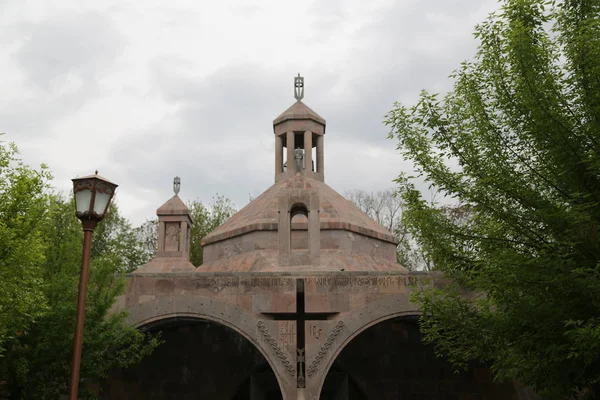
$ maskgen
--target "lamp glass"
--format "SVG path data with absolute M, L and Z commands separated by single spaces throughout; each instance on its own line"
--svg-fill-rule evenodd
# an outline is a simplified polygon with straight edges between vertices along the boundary
M 111 197 L 111 194 L 104 191 L 99 191 L 99 189 L 96 193 L 93 212 L 94 211 L 99 217 L 102 217 L 107 209 L 108 203 Z
M 77 191 L 75 194 L 76 211 L 82 213 L 89 211 L 91 201 L 92 193 L 90 189 L 85 189 Z

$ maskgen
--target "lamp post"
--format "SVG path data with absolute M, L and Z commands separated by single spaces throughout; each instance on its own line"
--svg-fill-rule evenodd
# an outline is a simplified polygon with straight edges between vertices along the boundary
M 103 218 L 108 208 L 116 189 L 117 185 L 98 175 L 98 170 L 96 174 L 73 179 L 73 191 L 75 199 L 77 218 L 81 220 L 84 233 L 82 263 L 79 286 L 75 330 L 73 346 L 69 400 L 76 400 L 78 393 L 82 344 L 87 286 L 89 275 L 89 270 L 92 236 L 96 224 Z

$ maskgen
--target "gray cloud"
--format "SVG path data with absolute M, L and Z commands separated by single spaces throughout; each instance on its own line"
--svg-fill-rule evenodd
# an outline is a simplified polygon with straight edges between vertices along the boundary
M 110 66 L 123 48 L 123 39 L 109 19 L 104 15 L 97 13 L 90 13 L 82 15 L 78 15 L 36 23 L 23 23 L 19 28 L 22 34 L 26 39 L 16 55 L 18 64 L 21 68 L 37 86 L 48 91 L 53 80 L 68 80 L 68 75 L 73 74 L 83 79 L 86 84 L 92 84 L 94 78 L 98 77 L 98 72 Z
M 38 23 L 20 23 L 7 27 L 13 42 L 22 42 L 13 56 L 19 69 L 25 76 L 29 95 L 19 96 L 7 107 L 0 108 L 0 118 L 2 129 L 11 135 L 11 139 L 28 140 L 42 134 L 46 136 L 51 134 L 49 127 L 54 121 L 78 111 L 87 101 L 101 93 L 97 82 L 112 65 L 124 46 L 124 39 L 105 15 L 95 13 L 42 21 Z
M 290 61 L 276 51 L 265 55 L 260 62 L 245 62 L 235 54 L 231 54 L 229 63 L 208 75 L 202 68 L 211 63 L 213 55 L 190 45 L 189 54 L 165 51 L 140 61 L 139 72 L 145 76 L 132 92 L 136 99 L 152 98 L 160 102 L 161 121 L 122 133 L 118 140 L 111 142 L 105 165 L 98 166 L 102 174 L 120 183 L 120 195 L 135 205 L 124 212 L 136 222 L 154 216 L 154 210 L 171 195 L 171 182 L 174 175 L 182 176 L 182 197 L 207 201 L 216 193 L 225 194 L 240 206 L 247 202 L 248 194 L 257 195 L 273 183 L 274 140 L 271 121 L 292 103 L 292 77 L 300 72 L 305 76 L 307 104 L 327 120 L 326 152 L 327 182 L 342 194 L 349 189 L 383 190 L 393 186 L 392 180 L 400 172 L 412 168 L 395 152 L 396 143 L 386 139 L 389 130 L 381 122 L 396 100 L 409 104 L 415 101 L 422 88 L 443 92 L 451 86 L 447 76 L 475 51 L 475 43 L 471 36 L 473 0 L 446 0 L 427 2 L 411 1 L 395 2 L 358 20 L 342 1 L 314 2 L 307 17 L 312 22 L 300 27 L 306 34 L 285 48 L 298 49 L 297 57 Z M 126 34 L 119 31 L 107 14 L 90 13 L 85 15 L 18 25 L 24 42 L 15 54 L 16 62 L 37 94 L 33 103 L 24 101 L 7 110 L 0 110 L 1 130 L 14 129 L 29 134 L 31 139 L 44 132 L 44 125 L 59 117 L 66 117 L 102 91 L 99 82 L 106 71 L 119 68 L 122 53 L 129 61 L 133 58 Z M 171 27 L 194 13 L 180 9 L 170 12 L 163 6 L 170 17 L 164 23 Z M 249 5 L 235 9 L 237 14 L 255 17 L 265 11 L 260 7 Z M 56 89 L 68 86 L 70 80 L 79 84 L 74 90 L 63 93 Z M 254 45 L 245 41 L 240 27 L 240 47 Z M 297 23 L 291 13 L 289 23 Z M 482 5 L 495 1 L 481 0 Z

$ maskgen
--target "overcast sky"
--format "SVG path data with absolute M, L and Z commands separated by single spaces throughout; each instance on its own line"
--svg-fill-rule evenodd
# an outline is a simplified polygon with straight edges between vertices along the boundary
M 421 89 L 442 92 L 450 87 L 449 73 L 474 55 L 477 43 L 472 36 L 474 25 L 499 6 L 496 0 L 332 0 L 310 1 L 264 0 L 143 0 L 0 0 L 0 132 L 7 132 L 3 139 L 16 142 L 25 161 L 34 166 L 45 162 L 53 172 L 55 188 L 67 192 L 71 187 L 71 178 L 98 172 L 118 184 L 118 203 L 123 214 L 136 225 L 155 216 L 155 210 L 172 195 L 172 177 L 181 176 L 181 198 L 208 201 L 217 193 L 227 196 L 240 208 L 273 183 L 274 143 L 272 120 L 294 102 L 292 78 L 300 72 L 305 78 L 305 103 L 327 120 L 325 143 L 326 182 L 340 193 L 353 189 L 381 190 L 393 187 L 392 179 L 402 171 L 410 170 L 410 165 L 402 160 L 381 121 L 396 101 L 412 105 Z

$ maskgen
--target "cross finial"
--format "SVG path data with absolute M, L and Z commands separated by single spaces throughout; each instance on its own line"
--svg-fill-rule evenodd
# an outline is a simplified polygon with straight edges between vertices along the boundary
M 173 181 L 173 190 L 175 194 L 175 195 L 179 195 L 178 194 L 180 190 L 180 177 L 176 176 Z
M 304 96 L 304 78 L 300 76 L 299 72 L 297 77 L 294 77 L 294 96 L 299 102 Z

